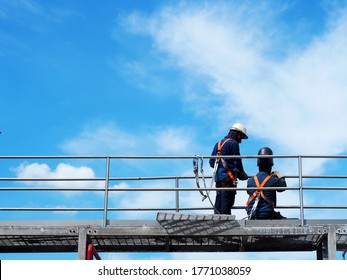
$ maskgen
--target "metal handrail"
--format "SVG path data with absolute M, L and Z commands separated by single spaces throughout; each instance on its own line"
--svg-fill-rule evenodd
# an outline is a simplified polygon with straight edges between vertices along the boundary
M 92 178 L 29 178 L 7 177 L 0 177 L 0 183 L 7 182 L 11 183 L 66 182 L 72 183 L 77 182 L 104 182 L 104 187 L 80 187 L 76 186 L 64 187 L 18 186 L 0 186 L 0 192 L 34 192 L 39 191 L 43 192 L 47 191 L 68 192 L 104 192 L 104 202 L 102 206 L 96 207 L 61 207 L 57 208 L 51 207 L 3 207 L 0 204 L 0 211 L 15 211 L 22 212 L 29 211 L 33 212 L 50 211 L 60 212 L 65 211 L 85 212 L 88 211 L 103 212 L 103 226 L 107 226 L 108 215 L 110 212 L 133 211 L 181 211 L 212 210 L 214 207 L 182 207 L 180 203 L 180 194 L 189 191 L 200 191 L 195 187 L 186 187 L 182 188 L 180 184 L 182 180 L 195 180 L 195 176 L 146 176 L 116 177 L 110 175 L 111 163 L 117 160 L 123 161 L 136 159 L 137 160 L 191 160 L 197 157 L 205 159 L 216 158 L 231 158 L 254 159 L 268 156 L 249 155 L 244 156 L 0 156 L 0 163 L 11 160 L 101 160 L 105 161 L 105 176 Z M 278 205 L 278 209 L 300 209 L 300 216 L 301 226 L 304 226 L 304 220 L 305 210 L 310 209 L 347 209 L 347 205 L 304 205 L 304 191 L 336 191 L 347 190 L 347 186 L 305 186 L 303 180 L 306 179 L 347 179 L 347 175 L 303 175 L 303 159 L 347 159 L 347 155 L 274 155 L 272 158 L 297 159 L 298 169 L 298 173 L 293 175 L 285 175 L 286 178 L 298 179 L 298 186 L 288 186 L 285 190 L 293 190 L 299 192 L 299 201 L 297 205 Z M 109 194 L 117 192 L 138 192 L 141 191 L 156 191 L 175 192 L 175 205 L 171 207 L 109 207 Z M 159 180 L 174 180 L 174 187 L 153 187 L 149 188 L 137 187 L 126 188 L 122 187 L 115 188 L 110 186 L 110 182 L 115 181 L 156 181 Z M 249 188 L 238 187 L 238 191 L 247 191 Z M 236 204 L 235 209 L 244 209 L 244 206 L 237 206 Z M 210 191 L 216 191 L 216 188 L 209 188 Z M 210 180 L 211 176 L 204 177 Z M 270 188 L 273 189 L 284 189 L 282 188 Z

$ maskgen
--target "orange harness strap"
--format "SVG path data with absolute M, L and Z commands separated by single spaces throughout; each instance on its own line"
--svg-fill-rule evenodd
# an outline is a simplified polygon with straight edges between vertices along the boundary
M 255 183 L 258 190 L 255 190 L 252 195 L 251 195 L 246 203 L 246 206 L 248 206 L 251 201 L 255 198 L 260 196 L 268 203 L 273 205 L 272 201 L 265 196 L 262 190 L 259 189 L 263 188 L 266 183 L 271 177 L 271 175 L 269 175 L 263 180 L 261 184 L 260 184 L 257 176 L 255 174 L 254 179 Z
M 224 145 L 229 141 L 231 140 L 231 138 L 227 138 L 222 144 L 222 140 L 221 139 L 218 143 L 218 146 L 217 155 L 221 155 L 221 150 Z
M 228 169 L 227 170 L 227 172 L 234 185 L 237 185 L 237 181 L 234 176 L 230 169 L 229 169 L 227 165 L 223 159 L 221 159 L 223 163 L 224 168 Z M 222 140 L 221 139 L 218 143 L 218 146 L 217 155 L 221 155 L 221 150 L 224 145 L 229 141 L 232 140 L 231 138 L 227 138 L 222 144 Z

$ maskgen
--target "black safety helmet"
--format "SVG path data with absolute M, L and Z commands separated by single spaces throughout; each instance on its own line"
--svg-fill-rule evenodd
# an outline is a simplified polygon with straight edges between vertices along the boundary
M 274 165 L 272 156 L 268 158 L 258 158 L 257 162 L 257 166 L 268 166 L 270 167 Z M 271 149 L 267 147 L 264 147 L 259 150 L 258 155 L 273 155 L 273 153 Z

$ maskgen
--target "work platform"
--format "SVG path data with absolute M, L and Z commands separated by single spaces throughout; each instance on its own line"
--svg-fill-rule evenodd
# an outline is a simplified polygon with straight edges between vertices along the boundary
M 336 251 L 347 251 L 347 220 L 306 220 L 302 227 L 297 219 L 279 220 L 235 220 L 234 216 L 222 215 L 168 213 L 158 212 L 156 220 L 109 220 L 106 227 L 100 226 L 100 221 L 15 221 L 7 222 L 3 220 L 0 224 L 0 252 L 7 253 L 32 252 L 78 252 L 78 259 L 86 259 L 88 245 L 92 243 L 97 252 L 262 252 L 285 251 L 317 251 L 317 259 L 336 259 Z

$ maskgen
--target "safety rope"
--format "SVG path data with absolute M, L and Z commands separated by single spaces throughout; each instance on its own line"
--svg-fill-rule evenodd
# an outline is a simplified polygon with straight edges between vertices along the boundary
M 203 202 L 207 197 L 203 192 L 201 189 L 199 181 L 199 166 L 198 161 L 200 157 L 196 156 L 197 157 L 193 159 L 193 164 L 194 168 L 193 171 L 195 175 L 196 182 L 197 188 L 198 186 L 199 191 L 203 198 L 202 199 Z M 203 168 L 202 166 L 201 168 Z M 205 183 L 205 180 L 204 181 Z
M 201 156 L 196 155 L 196 158 L 193 159 L 194 171 L 196 182 L 196 184 L 199 189 L 199 191 L 202 196 L 202 201 L 203 201 L 207 198 L 214 209 L 215 213 L 220 214 L 218 210 L 216 209 L 214 204 L 211 199 L 209 193 L 211 191 L 207 190 L 207 188 L 206 183 L 203 166 L 203 157 Z M 200 171 L 203 182 L 204 187 L 206 194 L 204 194 L 201 187 L 199 183 L 199 159 L 200 161 Z M 213 177 L 210 185 L 212 188 L 213 184 Z

